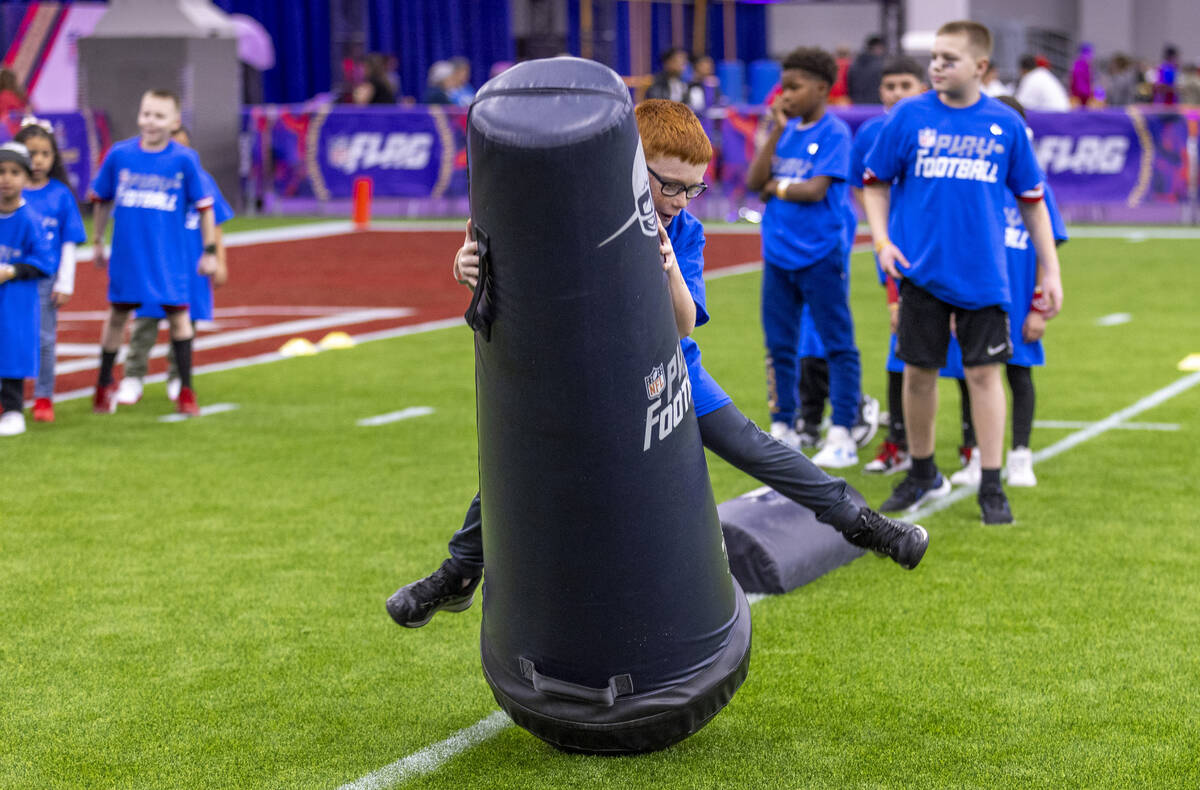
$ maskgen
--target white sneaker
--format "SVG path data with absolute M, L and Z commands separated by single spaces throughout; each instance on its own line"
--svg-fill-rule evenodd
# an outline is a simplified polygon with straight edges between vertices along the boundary
M 968 463 L 950 476 L 950 481 L 953 485 L 960 486 L 978 486 L 981 481 L 981 454 L 978 448 L 973 448 Z
M 769 432 L 772 438 L 793 449 L 798 449 L 800 445 L 800 438 L 794 428 L 786 423 L 778 421 L 771 423 Z
M 811 460 L 818 466 L 829 468 L 844 468 L 858 464 L 857 446 L 849 430 L 843 426 L 833 425 L 829 430 L 825 438 L 823 448 Z
M 140 401 L 143 394 L 144 387 L 143 382 L 140 378 L 123 378 L 119 384 L 117 392 L 117 403 L 124 405 L 133 405 Z
M 1013 448 L 1008 452 L 1007 467 L 1007 482 L 1010 487 L 1034 487 L 1038 484 L 1033 469 L 1032 451 L 1028 447 Z
M 171 378 L 167 380 L 166 387 L 166 393 L 169 400 L 173 402 L 177 401 L 181 390 L 181 380 L 178 378 Z
M 0 436 L 15 436 L 26 432 L 26 424 L 24 415 L 22 411 L 12 410 L 0 414 Z
M 869 444 L 876 434 L 879 425 L 880 407 L 878 400 L 864 393 L 860 402 L 857 423 L 849 430 L 858 448 L 862 448 Z

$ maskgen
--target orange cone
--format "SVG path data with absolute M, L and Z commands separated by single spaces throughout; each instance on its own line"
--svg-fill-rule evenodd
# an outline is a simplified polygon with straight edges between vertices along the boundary
M 352 219 L 356 229 L 363 230 L 369 228 L 373 185 L 372 178 L 363 176 L 356 178 L 353 183 L 353 212 Z

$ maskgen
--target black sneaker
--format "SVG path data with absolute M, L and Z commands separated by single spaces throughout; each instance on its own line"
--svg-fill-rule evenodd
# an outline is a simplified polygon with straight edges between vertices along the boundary
M 1014 520 L 1006 495 L 1002 489 L 990 491 L 980 491 L 977 496 L 981 511 L 981 517 L 982 523 L 987 525 L 998 524 L 1012 524 Z
M 452 569 L 452 560 L 448 559 L 434 573 L 427 577 L 404 586 L 391 596 L 385 604 L 391 618 L 404 627 L 415 628 L 425 625 L 438 611 L 463 612 L 472 605 L 474 593 L 482 577 L 473 578 L 464 586 L 464 578 Z
M 846 540 L 852 544 L 890 557 L 902 567 L 906 569 L 913 569 L 921 560 L 928 545 L 928 533 L 922 526 L 892 519 L 864 506 L 850 530 L 843 533 Z
M 921 480 L 914 477 L 911 472 L 896 486 L 891 495 L 880 507 L 880 511 L 891 512 L 917 509 L 920 505 L 930 500 L 942 497 L 950 493 L 952 487 L 950 481 L 939 473 L 934 480 Z

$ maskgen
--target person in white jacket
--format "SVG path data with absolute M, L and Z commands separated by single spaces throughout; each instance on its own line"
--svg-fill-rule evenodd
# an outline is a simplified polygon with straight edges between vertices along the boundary
M 1027 54 L 1021 57 L 1020 64 L 1022 75 L 1019 80 L 1015 97 L 1027 110 L 1060 112 L 1070 110 L 1070 100 L 1066 89 L 1056 76 L 1047 68 L 1043 60 Z

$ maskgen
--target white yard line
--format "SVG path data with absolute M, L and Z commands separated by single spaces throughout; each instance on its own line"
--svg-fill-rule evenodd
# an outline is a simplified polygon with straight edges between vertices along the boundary
M 1130 418 L 1157 406 L 1200 383 L 1200 371 L 1182 378 L 1097 422 L 1092 423 L 1057 442 L 1033 454 L 1033 462 L 1040 463 L 1114 429 L 1122 427 Z M 977 486 L 964 486 L 954 490 L 948 495 L 934 501 L 911 514 L 906 515 L 901 518 L 911 523 L 943 510 L 977 493 Z
M 1126 422 L 1113 426 L 1113 429 L 1173 432 L 1182 429 L 1179 423 L 1133 422 Z M 1088 428 L 1096 423 L 1088 421 L 1062 420 L 1035 420 L 1033 424 L 1034 428 L 1057 429 L 1077 429 Z
M 233 411 L 239 408 L 238 404 L 228 403 L 220 403 L 202 407 L 198 416 L 205 417 L 215 414 Z M 157 419 L 161 422 L 169 423 L 186 421 L 193 418 L 192 416 L 176 413 L 161 416 Z
M 1128 313 L 1113 313 L 1096 319 L 1095 324 L 1098 326 L 1114 326 L 1132 322 L 1132 315 Z
M 430 773 L 466 750 L 486 740 L 511 725 L 511 721 L 499 710 L 486 718 L 439 743 L 401 759 L 354 782 L 342 786 L 339 790 L 383 790 L 412 778 Z M 1033 455 L 1035 462 L 1044 461 L 1115 428 L 1127 424 L 1127 420 L 1162 403 L 1200 383 L 1200 371 L 1182 378 L 1100 421 L 1089 425 Z M 963 487 L 906 517 L 910 522 L 943 510 L 975 493 L 976 487 Z M 769 597 L 764 595 L 747 595 L 751 605 Z
M 357 420 L 356 425 L 363 427 L 373 427 L 392 423 L 416 417 L 432 415 L 435 411 L 433 407 L 421 406 L 407 408 L 393 412 Z
M 459 754 L 499 733 L 512 725 L 512 721 L 505 713 L 497 710 L 475 724 L 463 729 L 446 739 L 394 762 L 378 770 L 342 786 L 337 790 L 383 790 L 406 780 L 430 773 Z
M 259 326 L 199 336 L 195 339 L 193 347 L 196 351 L 229 346 L 262 339 L 298 334 L 319 329 L 406 317 L 412 315 L 414 310 L 407 308 L 371 308 Z M 92 358 L 64 362 L 56 365 L 56 375 L 63 375 L 75 372 L 98 369 L 98 344 L 94 349 Z M 167 355 L 168 344 L 155 344 L 150 353 L 150 358 L 160 358 Z

